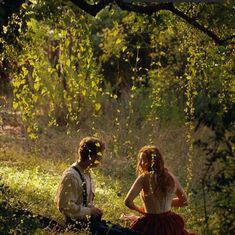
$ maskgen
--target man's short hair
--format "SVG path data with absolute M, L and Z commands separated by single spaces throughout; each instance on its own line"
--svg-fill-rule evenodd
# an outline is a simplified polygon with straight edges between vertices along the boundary
M 78 152 L 78 154 L 81 160 L 87 160 L 92 156 L 94 156 L 101 155 L 105 148 L 105 144 L 99 139 L 95 137 L 86 137 L 82 139 L 79 145 Z

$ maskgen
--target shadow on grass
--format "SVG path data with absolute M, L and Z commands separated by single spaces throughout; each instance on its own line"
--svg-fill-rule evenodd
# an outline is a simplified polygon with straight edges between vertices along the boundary
M 42 215 L 34 214 L 26 209 L 22 208 L 19 202 L 16 201 L 13 196 L 14 194 L 9 188 L 9 187 L 3 184 L 0 184 L 0 235 L 15 234 L 34 234 L 38 230 L 44 230 L 50 232 L 64 232 L 65 228 L 61 224 L 56 221 Z
M 0 234 L 4 235 L 11 234 L 34 234 L 34 232 L 40 229 L 50 232 L 64 232 L 65 228 L 60 224 L 56 221 L 52 220 L 51 219 L 41 215 L 36 215 L 24 209 L 22 209 L 11 207 L 4 202 L 3 202 L 1 203 L 0 204 Z

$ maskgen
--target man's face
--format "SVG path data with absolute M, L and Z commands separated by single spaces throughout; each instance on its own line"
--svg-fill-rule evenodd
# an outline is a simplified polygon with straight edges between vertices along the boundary
M 99 164 L 100 166 L 100 163 L 103 157 L 103 152 L 98 152 L 97 155 L 92 155 L 90 161 L 90 167 L 92 167 L 93 168 L 98 166 Z

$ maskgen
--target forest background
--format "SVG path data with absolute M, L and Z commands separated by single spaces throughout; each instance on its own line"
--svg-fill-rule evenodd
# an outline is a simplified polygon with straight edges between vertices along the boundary
M 1 134 L 0 139 L 0 234 L 45 234 L 33 217 L 26 216 L 21 210 L 43 215 L 61 222 L 62 218 L 56 209 L 53 200 L 61 174 L 76 158 L 77 147 L 81 138 L 88 135 L 98 136 L 106 142 L 107 147 L 102 166 L 94 171 L 97 182 L 96 204 L 104 209 L 105 219 L 125 225 L 119 218 L 121 214 L 128 211 L 123 202 L 125 196 L 135 177 L 136 156 L 139 148 L 146 144 L 158 145 L 168 166 L 180 180 L 189 197 L 189 206 L 174 210 L 184 217 L 188 228 L 202 235 L 216 234 L 229 235 L 235 234 L 235 195 L 234 122 L 235 118 L 234 39 L 233 31 L 235 25 L 234 2 L 229 0 L 222 3 L 169 3 L 165 4 L 149 3 L 126 3 L 120 0 L 112 1 L 103 0 L 94 6 L 92 2 L 86 5 L 85 1 L 32 0 L 28 1 L 0 1 L 1 38 L 0 87 Z

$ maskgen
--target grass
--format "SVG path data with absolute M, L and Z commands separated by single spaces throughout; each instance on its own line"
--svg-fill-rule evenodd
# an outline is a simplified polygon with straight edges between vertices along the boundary
M 22 206 L 35 214 L 40 214 L 61 222 L 63 220 L 62 216 L 56 208 L 54 202 L 54 198 L 59 181 L 63 170 L 67 168 L 70 164 L 60 161 L 55 161 L 51 159 L 43 159 L 37 156 L 31 156 L 27 154 L 18 154 L 16 151 L 8 149 L 8 151 L 3 151 L 0 155 L 0 172 L 1 182 L 8 186 L 13 195 L 11 195 L 8 201 L 9 206 L 15 207 Z M 120 223 L 119 216 L 128 210 L 123 206 L 124 194 L 121 190 L 121 184 L 116 180 L 114 180 L 110 177 L 103 176 L 99 171 L 95 170 L 93 173 L 96 179 L 96 196 L 97 206 L 102 208 L 105 214 L 104 219 L 108 220 L 112 220 L 112 222 Z M 40 230 L 35 230 L 36 234 L 44 232 Z M 113 213 L 115 210 L 115 217 Z
M 59 181 L 62 173 L 70 164 L 74 162 L 78 136 L 69 137 L 60 133 L 54 133 L 47 136 L 44 136 L 36 141 L 16 137 L 4 136 L 0 136 L 0 146 L 1 150 L 0 155 L 0 171 L 1 183 L 9 187 L 10 194 L 7 199 L 7 203 L 12 207 L 22 207 L 31 211 L 35 214 L 41 214 L 60 222 L 64 221 L 62 216 L 55 207 L 54 198 Z M 135 178 L 135 160 L 127 155 L 125 158 L 120 157 L 120 151 L 124 156 L 122 143 L 116 143 L 116 147 L 112 145 L 110 140 L 102 166 L 98 169 L 94 170 L 93 174 L 96 180 L 96 205 L 104 210 L 104 219 L 120 224 L 125 225 L 119 218 L 122 213 L 131 213 L 124 205 L 124 198 Z M 159 135 L 158 143 L 164 144 L 168 145 L 170 150 L 164 152 L 168 157 L 168 162 L 174 160 L 174 155 L 181 156 L 175 160 L 175 165 L 170 165 L 181 179 L 185 174 L 185 169 L 179 167 L 178 163 L 184 159 L 168 141 L 183 142 L 182 138 L 177 140 L 174 136 L 178 136 L 176 132 L 170 131 L 163 135 Z M 203 223 L 202 212 L 197 210 L 202 206 L 196 196 L 195 201 L 187 208 L 177 209 L 176 211 L 183 215 L 188 225 L 186 226 L 197 232 L 202 229 L 200 227 Z M 34 229 L 32 234 L 44 234 L 44 230 Z M 29 222 L 25 221 L 25 225 L 18 221 L 18 225 L 20 224 L 27 230 Z M 13 234 L 17 233 L 15 224 L 10 233 Z M 2 192 L 0 199 L 3 204 L 3 193 Z M 117 153 L 112 155 L 112 151 L 116 149 Z M 139 198 L 136 203 L 140 203 Z M 181 146 L 178 151 L 182 148 Z

